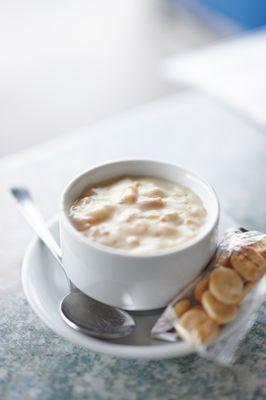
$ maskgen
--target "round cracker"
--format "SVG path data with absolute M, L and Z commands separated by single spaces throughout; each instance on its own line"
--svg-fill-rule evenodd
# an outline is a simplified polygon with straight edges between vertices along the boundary
M 227 305 L 222 303 L 215 298 L 209 290 L 203 294 L 202 299 L 202 305 L 204 309 L 209 316 L 211 318 L 219 324 L 223 324 L 227 323 L 235 318 L 236 314 L 236 306 L 234 305 Z
M 193 344 L 200 345 L 198 344 L 209 343 L 214 340 L 218 333 L 219 328 L 215 321 L 214 321 L 208 316 L 204 310 L 196 309 L 191 309 L 184 313 L 180 319 L 177 325 L 177 329 L 181 337 L 185 340 Z
M 234 269 L 246 280 L 251 282 L 255 282 L 257 281 L 263 276 L 264 272 L 264 268 L 259 265 L 258 265 L 253 261 L 247 257 L 246 253 L 242 250 L 238 250 L 240 251 L 234 251 L 231 257 L 231 263 Z
M 197 284 L 194 290 L 194 295 L 195 299 L 199 302 L 201 302 L 201 298 L 203 293 L 208 289 L 209 281 L 209 273 L 202 277 L 202 278 Z
M 243 294 L 243 281 L 235 270 L 223 267 L 220 267 L 213 270 L 210 275 L 209 284 L 209 289 L 212 294 L 216 299 L 225 304 L 239 304 L 242 298 Z
M 183 299 L 175 303 L 174 307 L 173 307 L 177 316 L 178 317 L 179 317 L 190 308 L 191 302 L 187 299 Z

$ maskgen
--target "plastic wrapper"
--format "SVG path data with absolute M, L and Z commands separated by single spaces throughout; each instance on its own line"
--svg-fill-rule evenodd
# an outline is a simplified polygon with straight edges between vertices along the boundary
M 169 304 L 153 327 L 151 333 L 153 338 L 170 342 L 188 341 L 198 354 L 206 358 L 222 364 L 230 364 L 234 361 L 237 348 L 255 322 L 259 308 L 266 299 L 266 235 L 260 232 L 246 230 L 241 228 L 228 230 L 224 235 L 213 258 L 200 275 L 182 290 L 177 295 Z

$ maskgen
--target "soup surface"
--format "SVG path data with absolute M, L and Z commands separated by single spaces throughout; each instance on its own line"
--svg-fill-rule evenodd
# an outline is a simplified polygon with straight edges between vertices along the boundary
M 124 250 L 137 254 L 146 254 L 156 250 L 168 249 L 182 245 L 198 235 L 206 220 L 206 211 L 200 199 L 196 194 L 186 187 L 171 181 L 152 177 L 144 177 L 124 176 L 87 187 L 70 208 L 69 215 L 74 226 L 86 236 L 104 245 Z

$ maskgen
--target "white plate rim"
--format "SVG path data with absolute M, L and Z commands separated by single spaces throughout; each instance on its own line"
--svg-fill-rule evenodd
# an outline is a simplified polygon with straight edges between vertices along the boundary
M 53 318 L 46 312 L 40 300 L 33 291 L 34 287 L 29 277 L 30 276 L 29 272 L 32 267 L 31 262 L 32 255 L 40 240 L 37 236 L 33 238 L 27 248 L 23 258 L 21 274 L 23 289 L 27 300 L 32 309 L 43 322 L 53 331 L 60 336 L 76 345 L 83 347 L 94 352 L 122 358 L 156 360 L 154 359 L 160 359 L 178 357 L 184 356 L 195 352 L 195 349 L 191 345 L 184 342 L 174 343 L 167 343 L 163 342 L 155 346 L 142 345 L 144 346 L 120 344 L 115 343 L 115 344 L 84 335 L 71 329 L 67 325 L 63 328 L 58 327 L 54 322 Z M 50 227 L 54 226 L 58 219 L 55 217 L 49 221 L 48 226 Z

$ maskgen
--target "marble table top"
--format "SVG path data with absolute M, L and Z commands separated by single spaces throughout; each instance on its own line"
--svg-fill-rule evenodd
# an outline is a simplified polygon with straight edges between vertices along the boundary
M 21 184 L 29 186 L 36 201 L 47 219 L 57 212 L 60 193 L 65 184 L 77 173 L 96 163 L 119 158 L 154 158 L 176 163 L 198 172 L 214 185 L 221 200 L 221 207 L 241 225 L 266 231 L 266 179 L 266 132 L 247 122 L 242 116 L 233 114 L 230 110 L 199 93 L 189 91 L 141 107 L 102 123 L 82 129 L 21 153 L 0 160 L 0 230 L 1 234 L 0 249 L 0 288 L 0 398 L 4 400 L 27 399 L 57 400 L 64 399 L 128 399 L 174 399 L 229 399 L 254 400 L 266 398 L 265 374 L 266 364 L 265 327 L 266 309 L 262 307 L 255 325 L 239 348 L 236 363 L 229 367 L 217 365 L 193 355 L 177 359 L 154 361 L 123 360 L 93 353 L 78 347 L 59 337 L 41 322 L 28 305 L 22 290 L 20 278 L 21 263 L 27 244 L 33 235 L 16 209 L 13 201 L 8 193 L 8 187 L 12 184 Z

